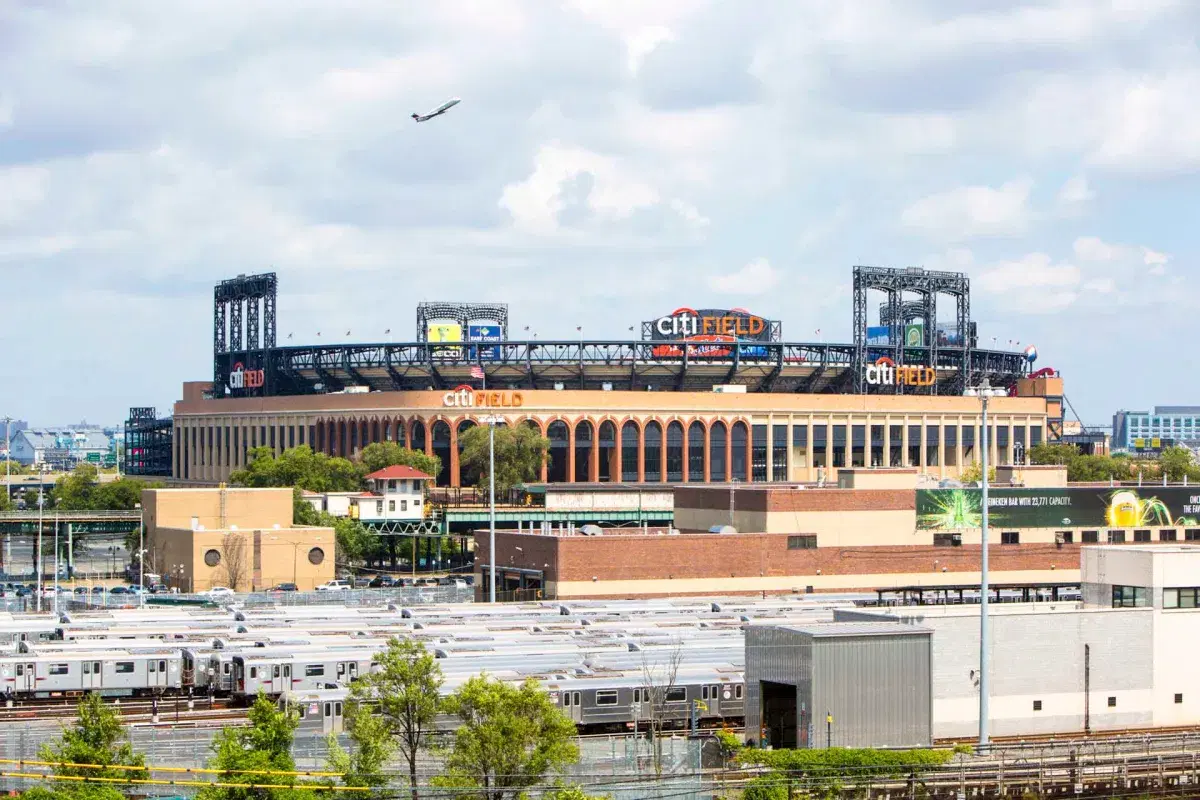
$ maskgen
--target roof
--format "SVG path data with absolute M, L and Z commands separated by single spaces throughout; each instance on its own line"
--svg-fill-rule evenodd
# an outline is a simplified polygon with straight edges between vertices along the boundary
M 810 636 L 814 638 L 895 635 L 931 634 L 933 630 L 905 623 L 886 621 L 881 622 L 872 621 L 868 622 L 840 622 L 777 626 L 781 629 Z
M 98 430 L 38 429 L 31 428 L 13 434 L 13 439 L 23 438 L 34 449 L 49 449 L 72 446 L 78 449 L 87 450 L 104 450 L 110 448 L 110 437 Z
M 432 480 L 433 477 L 410 466 L 404 465 L 394 465 L 366 475 L 366 479 L 371 480 L 415 479 L 420 480 Z

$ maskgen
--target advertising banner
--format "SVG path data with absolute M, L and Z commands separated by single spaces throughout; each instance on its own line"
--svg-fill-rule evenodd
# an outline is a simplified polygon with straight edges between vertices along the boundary
M 866 343 L 869 345 L 879 345 L 883 346 L 890 345 L 890 328 L 886 326 L 869 326 L 866 330 Z
M 1065 527 L 1118 528 L 1200 526 L 1200 487 L 1152 487 L 1130 488 L 1111 488 L 1015 489 L 989 488 L 989 526 L 999 528 L 1054 528 Z M 916 494 L 917 528 L 921 530 L 946 531 L 979 528 L 981 523 L 981 490 L 977 488 L 918 490 Z
M 477 325 L 473 324 L 468 326 L 467 337 L 468 342 L 502 342 L 502 330 L 500 325 Z M 471 346 L 469 356 L 470 360 L 494 361 L 500 359 L 500 348 L 496 346 Z
M 696 309 L 682 307 L 647 324 L 651 340 L 696 342 L 687 348 L 689 358 L 729 358 L 733 351 L 729 343 L 741 342 L 740 352 L 742 357 L 759 358 L 767 356 L 767 348 L 743 343 L 774 341 L 772 332 L 777 326 L 770 321 L 739 308 L 729 309 Z M 684 355 L 682 347 L 666 344 L 653 347 L 652 356 L 659 358 L 679 358 Z
M 460 324 L 456 323 L 429 323 L 427 331 L 427 340 L 431 343 L 456 343 L 462 341 L 462 328 Z

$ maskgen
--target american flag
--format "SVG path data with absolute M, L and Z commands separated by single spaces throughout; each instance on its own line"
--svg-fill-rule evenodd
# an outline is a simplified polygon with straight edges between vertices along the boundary
M 472 378 L 479 380 L 484 380 L 485 374 L 481 366 L 476 365 L 471 367 L 470 373 Z

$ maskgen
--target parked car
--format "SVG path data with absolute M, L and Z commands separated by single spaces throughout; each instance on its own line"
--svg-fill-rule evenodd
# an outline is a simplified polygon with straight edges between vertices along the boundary
M 105 587 L 101 586 L 96 586 L 91 589 L 92 594 L 102 594 L 106 591 Z
M 78 586 L 74 588 L 73 593 L 76 595 L 83 595 L 85 596 L 89 594 L 89 588 L 82 586 Z
M 233 596 L 234 594 L 233 590 L 227 587 L 221 586 L 215 586 L 200 594 L 215 598 L 225 598 Z
M 276 585 L 267 591 L 274 592 L 294 592 L 298 591 L 298 587 L 295 583 L 285 582 Z
M 346 591 L 352 588 L 350 581 L 344 580 L 332 580 L 316 587 L 316 591 Z
M 391 588 L 399 585 L 399 582 L 391 576 L 381 575 L 383 576 L 377 576 L 370 581 L 368 586 L 371 588 Z
M 117 586 L 112 587 L 108 590 L 110 595 L 118 595 L 131 594 L 132 592 L 127 588 L 123 586 Z
M 166 584 L 158 583 L 150 586 L 149 590 L 151 594 L 164 594 L 169 593 L 169 589 Z

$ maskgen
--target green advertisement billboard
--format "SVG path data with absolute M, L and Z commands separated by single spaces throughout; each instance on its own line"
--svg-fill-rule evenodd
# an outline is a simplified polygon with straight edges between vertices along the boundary
M 1200 487 L 1119 487 L 1111 488 L 1022 489 L 989 488 L 989 524 L 996 527 L 1019 528 L 1050 528 L 1073 527 L 1110 528 L 1200 526 Z M 923 530 L 956 530 L 977 528 L 981 525 L 982 494 L 979 488 L 918 490 L 916 496 L 917 528 Z

